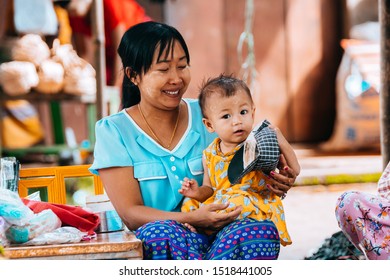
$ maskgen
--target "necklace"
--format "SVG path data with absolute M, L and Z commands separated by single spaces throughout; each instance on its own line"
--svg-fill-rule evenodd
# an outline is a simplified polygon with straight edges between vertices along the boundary
M 146 119 L 144 114 L 140 106 L 140 104 L 138 104 L 138 108 L 141 115 L 149 130 L 153 137 L 164 147 L 166 147 L 165 146 L 158 136 L 156 135 Z M 180 111 L 180 106 L 179 104 L 179 109 L 175 125 L 174 129 L 169 142 L 166 148 L 169 149 L 172 143 L 174 136 L 175 136 L 179 121 Z

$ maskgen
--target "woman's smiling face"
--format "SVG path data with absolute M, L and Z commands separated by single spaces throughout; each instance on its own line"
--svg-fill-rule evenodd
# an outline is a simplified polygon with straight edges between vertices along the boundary
M 144 74 L 135 76 L 135 82 L 139 89 L 141 94 L 141 98 L 142 102 L 146 101 L 161 109 L 167 109 L 176 108 L 179 104 L 182 97 L 186 91 L 191 80 L 190 71 L 186 55 L 181 45 L 176 41 L 175 41 L 172 48 L 167 48 L 158 60 L 159 49 L 157 48 L 154 54 L 153 62 L 149 70 Z

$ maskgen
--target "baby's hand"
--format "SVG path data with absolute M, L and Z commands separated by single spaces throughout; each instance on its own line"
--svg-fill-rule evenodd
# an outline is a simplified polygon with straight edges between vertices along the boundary
M 193 179 L 184 178 L 183 182 L 182 183 L 181 189 L 179 189 L 179 193 L 185 196 L 190 198 L 194 198 L 198 195 L 199 191 L 199 189 L 197 181 Z

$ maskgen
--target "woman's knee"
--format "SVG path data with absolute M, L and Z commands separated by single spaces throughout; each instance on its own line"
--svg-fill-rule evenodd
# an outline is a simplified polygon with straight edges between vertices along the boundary
M 244 219 L 242 220 L 237 220 L 219 232 L 210 251 L 210 259 L 277 259 L 279 254 L 280 246 L 280 240 L 277 229 L 272 221 L 258 221 L 251 219 Z
M 348 207 L 352 202 L 352 206 L 353 205 L 355 201 L 361 198 L 361 194 L 359 192 L 353 191 L 347 191 L 338 197 L 335 210 L 336 216 L 340 217 L 343 215 L 341 215 Z
M 137 229 L 135 233 L 137 237 L 138 238 L 144 242 L 148 242 L 148 240 L 152 240 L 157 238 L 161 239 L 168 238 L 171 233 L 178 229 L 176 229 L 179 225 L 176 221 L 170 220 L 159 220 L 151 222 L 150 222 L 144 225 Z
M 264 242 L 278 244 L 280 244 L 280 239 L 277 228 L 273 222 L 268 220 L 264 221 L 259 221 L 251 219 L 243 219 L 241 220 L 237 220 L 232 223 L 224 229 L 219 233 L 219 238 L 222 240 L 226 239 L 230 240 L 234 240 L 234 243 L 238 243 L 251 241 Z

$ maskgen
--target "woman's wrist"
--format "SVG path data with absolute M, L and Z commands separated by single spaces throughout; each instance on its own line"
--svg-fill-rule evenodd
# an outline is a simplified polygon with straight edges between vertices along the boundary
M 179 216 L 177 220 L 179 222 L 183 223 L 187 223 L 192 224 L 193 220 L 193 213 L 192 211 L 190 212 L 178 212 Z

